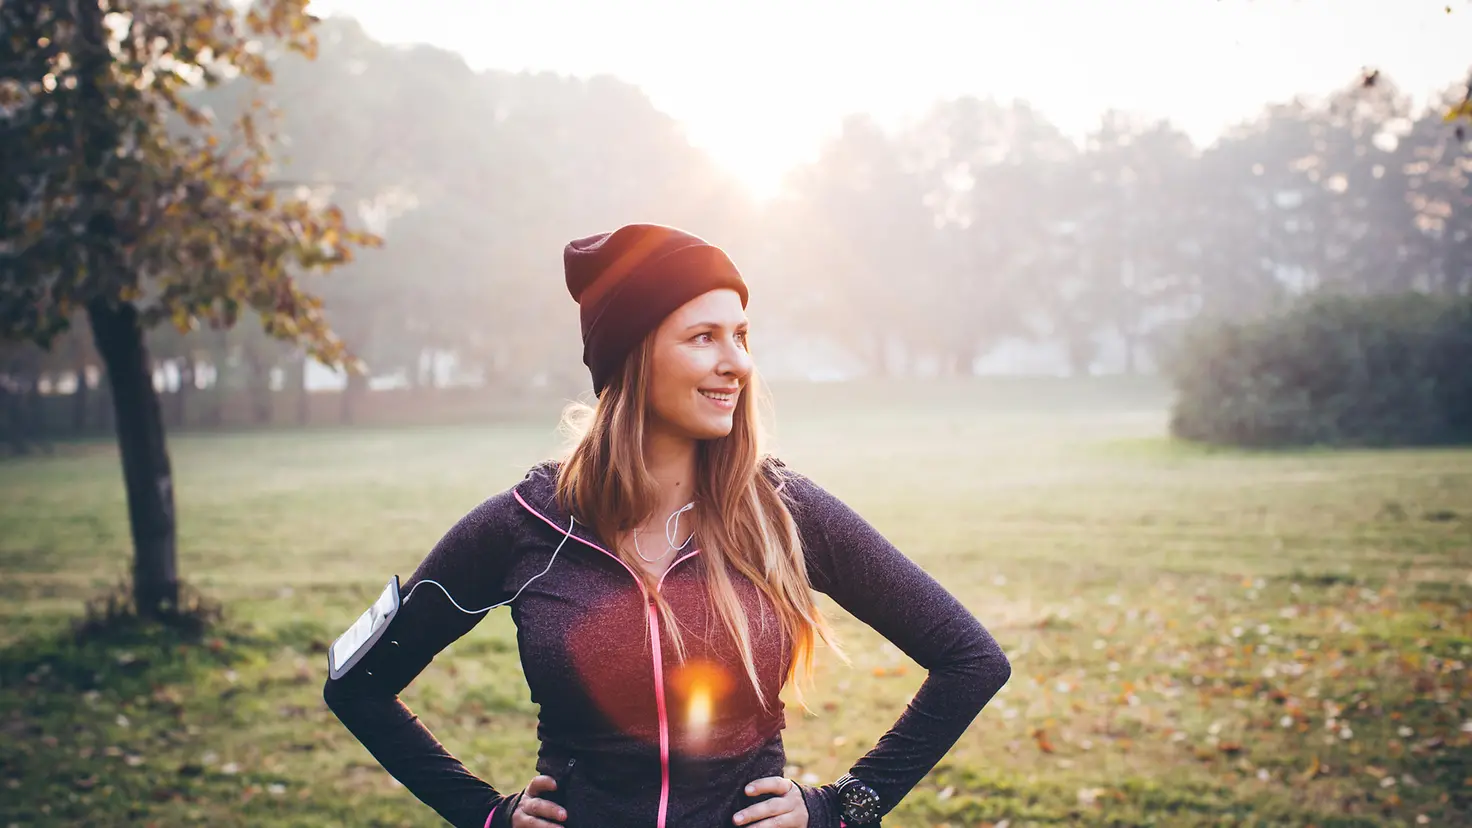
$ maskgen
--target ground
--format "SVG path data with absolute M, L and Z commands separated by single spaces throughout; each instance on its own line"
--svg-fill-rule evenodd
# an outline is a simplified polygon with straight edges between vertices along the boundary
M 1472 819 L 1472 709 L 1466 666 L 1472 659 L 1472 450 L 1239 452 L 1180 445 L 1166 438 L 1165 396 L 1150 384 L 995 382 L 778 389 L 776 447 L 788 463 L 841 496 L 965 601 L 1011 656 L 1014 676 L 937 769 L 886 820 L 886 826 L 1071 825 L 1453 825 Z M 199 641 L 151 632 L 78 643 L 66 631 L 86 600 L 126 573 L 130 543 L 116 450 L 105 442 L 62 445 L 53 456 L 0 464 L 0 825 L 442 825 L 383 772 L 322 705 L 323 646 L 369 602 L 392 572 L 407 575 L 439 534 L 476 502 L 516 481 L 529 464 L 557 449 L 552 413 L 524 421 L 426 429 L 286 431 L 174 437 L 182 573 L 226 608 L 225 623 Z M 455 644 L 406 692 L 405 700 L 478 775 L 518 789 L 531 774 L 535 716 L 515 656 L 513 628 L 502 611 Z M 823 651 L 809 715 L 789 702 L 789 774 L 810 780 L 834 779 L 893 723 L 924 671 L 827 602 L 852 661 L 847 667 Z

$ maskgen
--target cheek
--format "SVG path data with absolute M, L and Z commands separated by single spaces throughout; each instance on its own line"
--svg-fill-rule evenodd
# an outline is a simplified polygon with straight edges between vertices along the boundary
M 701 352 L 688 352 L 676 350 L 663 355 L 654 362 L 652 396 L 657 408 L 689 406 L 691 394 L 711 373 L 711 367 Z

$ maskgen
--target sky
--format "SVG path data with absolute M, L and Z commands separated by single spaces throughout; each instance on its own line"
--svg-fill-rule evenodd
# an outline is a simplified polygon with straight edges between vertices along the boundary
M 1075 138 L 1081 138 L 1109 108 L 1169 119 L 1204 146 L 1231 124 L 1253 117 L 1267 104 L 1346 85 L 1367 67 L 1376 67 L 1419 100 L 1466 77 L 1472 66 L 1472 0 L 768 0 L 312 0 L 316 14 L 346 13 L 359 19 L 372 36 L 390 42 L 426 42 L 459 52 L 476 69 L 615 75 L 640 86 L 658 108 L 682 122 L 692 143 L 706 150 L 759 196 L 773 192 L 785 171 L 814 156 L 847 113 L 866 112 L 896 127 L 940 100 L 966 94 L 1002 101 L 1026 100 Z

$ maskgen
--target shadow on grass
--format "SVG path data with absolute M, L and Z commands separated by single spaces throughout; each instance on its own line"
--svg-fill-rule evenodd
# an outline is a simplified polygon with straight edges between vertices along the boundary
M 247 625 L 227 624 L 223 606 L 190 584 L 180 584 L 178 606 L 161 618 L 142 618 L 137 613 L 130 582 L 124 579 L 86 600 L 83 616 L 72 621 L 69 630 L 22 638 L 0 648 L 0 687 L 38 687 L 61 692 L 106 689 L 124 696 L 161 685 L 191 682 L 202 672 L 228 667 L 246 659 L 250 653 L 285 647 L 304 653 L 325 653 L 328 634 L 316 623 L 298 621 L 277 625 L 265 633 Z
M 159 624 L 133 623 L 98 634 L 80 635 L 73 631 L 20 640 L 0 650 L 0 685 L 8 688 L 1 697 L 83 693 L 90 690 L 105 690 L 124 697 L 144 693 L 159 685 L 189 683 L 202 672 L 226 667 L 243 659 L 242 649 L 262 643 L 242 633 L 228 631 L 204 632 L 183 630 Z
M 263 795 L 245 822 L 258 818 L 262 808 L 284 808 L 299 814 L 321 805 L 273 794 L 289 784 L 296 793 L 298 780 L 260 771 L 236 770 L 227 759 L 202 759 L 217 750 L 228 756 L 226 742 L 257 695 L 276 696 L 278 688 L 247 680 L 285 647 L 304 653 L 319 646 L 323 632 L 307 624 L 260 631 L 243 625 L 222 623 L 188 629 L 130 618 L 106 627 L 49 632 L 15 641 L 0 651 L 0 825 L 137 825 L 166 813 L 185 819 L 195 810 L 215 821 L 222 810 L 255 792 Z

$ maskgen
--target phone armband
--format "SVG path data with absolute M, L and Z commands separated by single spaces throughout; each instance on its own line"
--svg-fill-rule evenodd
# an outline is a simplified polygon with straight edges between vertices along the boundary
M 389 581 L 376 601 L 345 631 L 336 639 L 328 649 L 329 678 L 336 681 L 346 675 L 383 637 L 402 606 L 399 578 L 395 574 Z

